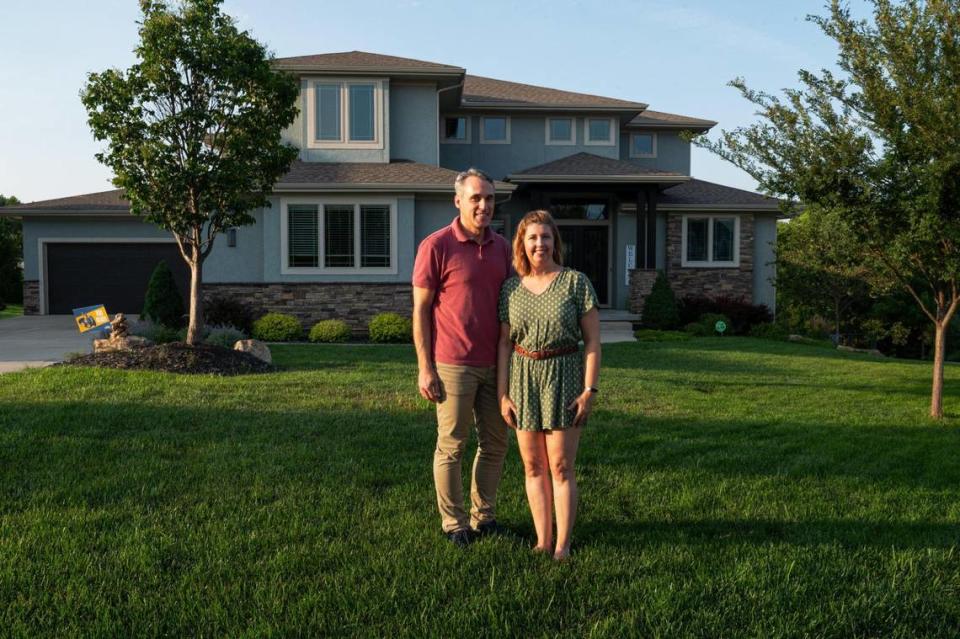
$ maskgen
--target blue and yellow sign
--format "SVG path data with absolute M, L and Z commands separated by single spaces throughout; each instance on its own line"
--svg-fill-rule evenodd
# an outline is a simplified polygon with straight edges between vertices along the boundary
M 81 334 L 96 330 L 107 332 L 110 330 L 110 319 L 103 304 L 81 308 L 73 309 L 73 313 L 78 329 Z

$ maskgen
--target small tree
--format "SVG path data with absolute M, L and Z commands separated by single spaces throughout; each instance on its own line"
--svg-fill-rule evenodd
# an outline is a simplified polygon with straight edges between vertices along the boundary
M 125 72 L 113 69 L 89 75 L 82 97 L 95 139 L 108 141 L 108 148 L 96 157 L 115 172 L 114 185 L 123 189 L 131 204 L 131 211 L 171 232 L 191 272 L 188 344 L 198 344 L 203 336 L 202 265 L 214 246 L 216 235 L 224 229 L 254 223 L 250 210 L 269 205 L 267 198 L 276 180 L 287 171 L 298 150 L 281 142 L 281 131 L 295 119 L 298 85 L 291 77 L 273 72 L 263 47 L 220 11 L 221 0 L 185 0 L 172 10 L 163 0 L 140 0 L 143 17 L 139 31 L 138 62 Z
M 645 299 L 641 315 L 642 326 L 660 330 L 668 330 L 677 328 L 680 322 L 680 318 L 676 299 L 668 280 L 663 270 L 658 272 L 650 293 Z
M 152 321 L 171 328 L 180 328 L 183 324 L 184 306 L 172 272 L 166 262 L 161 260 L 154 270 L 148 283 L 142 316 Z
M 828 17 L 809 17 L 839 45 L 838 65 L 842 73 L 799 71 L 802 88 L 787 90 L 783 99 L 749 89 L 742 79 L 730 83 L 758 108 L 762 122 L 724 134 L 716 144 L 701 138 L 698 142 L 752 174 L 765 192 L 817 205 L 820 210 L 836 212 L 856 241 L 856 250 L 870 261 L 872 269 L 906 290 L 933 325 L 935 337 L 930 416 L 941 419 L 946 332 L 960 302 L 960 61 L 960 5 L 957 0 L 873 0 L 873 21 L 855 20 L 840 0 L 831 0 Z

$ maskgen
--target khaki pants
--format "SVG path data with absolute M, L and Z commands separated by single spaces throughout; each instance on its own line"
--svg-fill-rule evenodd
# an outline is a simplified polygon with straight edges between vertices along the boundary
M 444 400 L 437 403 L 438 435 L 433 467 L 437 498 L 444 532 L 450 532 L 495 520 L 496 493 L 501 477 L 508 439 L 508 429 L 500 414 L 496 394 L 496 368 L 447 365 L 437 363 L 437 370 L 445 392 Z M 478 437 L 478 449 L 473 465 L 471 495 L 472 508 L 468 518 L 464 505 L 461 460 L 472 426 L 476 426 Z

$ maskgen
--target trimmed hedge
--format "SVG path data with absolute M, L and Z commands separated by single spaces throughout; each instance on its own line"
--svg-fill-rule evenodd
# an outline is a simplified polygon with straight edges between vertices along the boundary
M 252 337 L 262 341 L 280 342 L 300 340 L 303 335 L 303 328 L 299 320 L 294 316 L 281 313 L 268 313 L 254 322 L 252 329 Z
M 368 324 L 368 328 L 370 341 L 380 343 L 412 343 L 412 320 L 396 313 L 387 312 L 378 314 L 372 318 Z
M 316 323 L 311 329 L 309 333 L 309 339 L 311 342 L 334 343 L 346 342 L 351 337 L 351 330 L 347 323 L 341 320 L 335 319 L 328 319 Z
M 764 305 L 755 305 L 747 302 L 742 298 L 735 298 L 724 296 L 713 298 L 702 296 L 686 296 L 679 303 L 680 324 L 685 325 L 700 322 L 703 315 L 709 313 L 720 314 L 727 318 L 728 330 L 726 334 L 747 335 L 753 326 L 773 321 L 773 317 L 768 307 Z

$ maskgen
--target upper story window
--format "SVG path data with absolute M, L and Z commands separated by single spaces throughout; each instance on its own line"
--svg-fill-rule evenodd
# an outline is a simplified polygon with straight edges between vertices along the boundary
M 682 267 L 739 267 L 739 248 L 740 226 L 739 216 L 728 216 L 687 215 L 682 217 Z
M 471 118 L 468 116 L 446 116 L 441 119 L 440 141 L 446 143 L 454 143 L 467 144 L 471 142 L 471 133 L 470 128 Z
M 486 116 L 481 117 L 480 136 L 480 144 L 510 144 L 511 128 L 510 118 L 505 116 Z
M 337 80 L 319 79 L 308 81 L 307 100 L 307 148 L 383 148 L 383 80 Z
M 546 145 L 572 145 L 576 144 L 576 132 L 575 119 L 566 117 L 559 117 L 555 118 L 546 118 Z
M 632 133 L 630 137 L 630 158 L 653 158 L 657 157 L 657 133 Z
M 322 201 L 307 198 L 283 203 L 284 214 L 282 218 L 283 254 L 282 272 L 286 274 L 306 273 L 329 274 L 364 273 L 396 273 L 396 201 L 391 199 L 368 198 L 326 198 Z
M 615 139 L 616 128 L 614 118 L 586 118 L 585 123 L 585 145 L 592 145 L 614 146 L 616 144 Z

